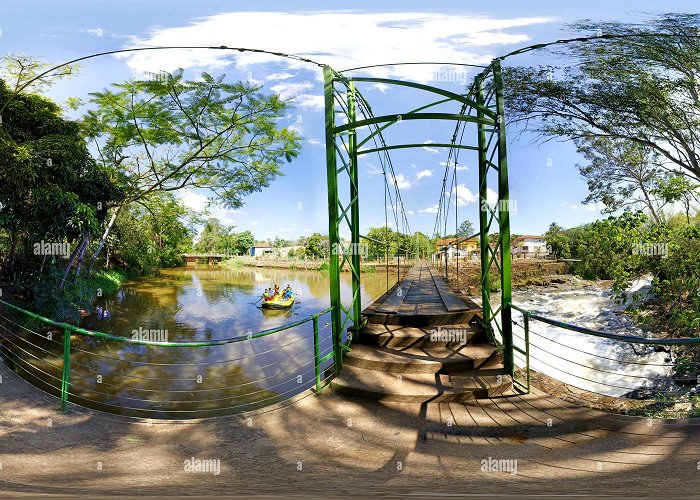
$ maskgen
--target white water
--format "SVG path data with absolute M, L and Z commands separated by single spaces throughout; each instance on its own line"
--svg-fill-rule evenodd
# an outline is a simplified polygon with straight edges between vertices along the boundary
M 651 347 L 635 344 L 633 348 L 630 344 L 575 332 L 530 319 L 530 367 L 535 370 L 575 387 L 604 395 L 621 396 L 639 389 L 668 386 L 670 381 L 664 380 L 671 375 L 671 354 L 663 352 L 655 352 Z M 545 317 L 588 328 L 623 335 L 647 337 L 646 333 L 621 313 L 626 306 L 616 305 L 609 290 L 594 285 L 583 289 L 560 291 L 514 291 L 513 304 Z M 524 349 L 523 315 L 513 309 L 513 320 L 518 324 L 513 326 L 515 345 Z M 631 287 L 629 291 L 646 290 L 650 280 L 641 279 Z M 516 352 L 515 358 L 517 366 L 525 366 L 524 356 Z

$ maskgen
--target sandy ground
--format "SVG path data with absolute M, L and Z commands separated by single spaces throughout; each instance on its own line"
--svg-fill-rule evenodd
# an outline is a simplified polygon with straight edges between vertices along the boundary
M 137 420 L 76 408 L 65 414 L 58 411 L 56 400 L 33 387 L 0 365 L 0 496 L 130 495 L 207 495 L 336 497 L 341 496 L 435 496 L 450 494 L 473 496 L 584 495 L 667 497 L 700 493 L 700 420 L 659 421 L 606 413 L 576 405 L 538 391 L 528 395 L 477 401 L 469 404 L 386 404 L 344 397 L 326 390 L 319 397 L 308 392 L 290 405 L 248 415 L 190 422 L 170 422 Z M 214 460 L 211 472 L 188 471 L 187 464 L 196 467 L 200 460 Z

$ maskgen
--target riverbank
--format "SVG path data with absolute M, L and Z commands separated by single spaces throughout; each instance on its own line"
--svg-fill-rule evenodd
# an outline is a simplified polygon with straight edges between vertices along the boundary
M 220 267 L 227 269 L 234 269 L 244 267 L 269 268 L 280 269 L 325 271 L 329 269 L 328 260 L 324 259 L 312 260 L 290 259 L 258 258 L 247 256 L 238 256 L 221 262 Z M 360 265 L 360 270 L 364 273 L 371 273 L 386 272 L 386 264 L 371 263 L 366 262 Z M 413 267 L 413 261 L 401 262 L 401 268 L 402 272 Z M 397 263 L 389 263 L 389 272 L 396 272 L 398 268 Z M 342 267 L 342 272 L 350 272 L 350 268 L 347 263 Z
M 567 286 L 576 287 L 586 284 L 585 280 L 569 274 L 570 268 L 568 262 L 561 262 L 545 260 L 525 259 L 513 259 L 511 266 L 512 285 L 514 289 L 536 286 L 550 288 L 563 288 Z M 480 295 L 481 285 L 481 261 L 465 260 L 457 264 L 448 263 L 448 274 L 450 283 L 457 284 L 469 295 L 476 296 Z M 500 276 L 496 268 L 492 266 L 490 276 L 493 291 L 497 291 L 500 287 Z M 444 274 L 444 266 L 439 271 Z

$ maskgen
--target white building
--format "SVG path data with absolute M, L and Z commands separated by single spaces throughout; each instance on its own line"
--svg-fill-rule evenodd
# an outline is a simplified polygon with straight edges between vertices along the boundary
M 524 235 L 511 240 L 513 258 L 545 258 L 548 254 L 547 244 L 544 236 L 530 235 Z

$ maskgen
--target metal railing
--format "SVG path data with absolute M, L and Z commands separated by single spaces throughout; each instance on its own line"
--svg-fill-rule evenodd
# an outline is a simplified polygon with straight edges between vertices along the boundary
M 72 391 L 76 383 L 71 381 L 71 335 L 76 334 L 84 337 L 137 345 L 167 348 L 203 348 L 249 342 L 310 323 L 311 321 L 313 329 L 313 385 L 302 387 L 303 391 L 313 387 L 318 394 L 338 373 L 337 357 L 342 359 L 341 349 L 350 349 L 341 340 L 330 334 L 331 347 L 326 353 L 322 351 L 323 339 L 320 338 L 320 332 L 329 327 L 330 323 L 320 328 L 319 319 L 330 312 L 329 308 L 300 320 L 285 324 L 278 327 L 225 339 L 202 341 L 168 342 L 137 339 L 88 330 L 66 323 L 57 322 L 26 310 L 0 299 L 0 305 L 24 318 L 37 321 L 46 325 L 60 329 L 63 333 L 61 355 L 63 363 L 60 369 L 60 382 L 57 387 L 52 386 L 49 379 L 55 377 L 34 367 L 34 371 L 41 371 L 49 388 L 54 389 L 59 393 L 61 411 L 66 411 L 69 403 L 76 404 L 71 397 L 76 395 L 77 391 Z M 0 308 L 0 353 L 14 364 L 26 363 L 30 365 L 29 356 L 33 356 L 29 351 L 18 346 L 20 338 L 15 329 L 48 338 L 7 317 Z M 153 363 L 157 365 L 175 366 L 194 367 L 199 368 L 202 363 L 181 364 Z M 329 360 L 334 360 L 332 373 L 324 378 L 324 368 L 330 368 Z M 233 360 L 219 361 L 214 363 L 224 363 L 238 361 L 245 358 L 238 358 Z M 21 368 L 30 376 L 37 377 L 23 365 Z M 303 337 L 281 347 L 287 346 L 304 339 Z M 47 353 L 50 351 L 28 343 Z M 101 354 L 87 353 L 104 358 Z M 121 362 L 125 361 L 115 358 L 108 358 Z M 150 400 L 138 400 L 147 404 Z M 58 368 L 57 366 L 47 362 L 51 367 Z M 140 380 L 146 377 L 132 377 Z M 306 353 L 307 348 L 299 353 Z M 9 329 L 3 322 L 10 325 Z M 12 342 L 13 337 L 17 343 Z M 297 380 L 300 375 L 296 374 Z
M 558 381 L 581 390 L 580 400 L 586 402 L 586 392 L 617 399 L 621 411 L 639 415 L 665 417 L 700 416 L 700 396 L 694 389 L 700 385 L 700 350 L 693 352 L 696 346 L 700 346 L 700 338 L 651 338 L 635 335 L 624 335 L 584 327 L 546 317 L 515 305 L 510 305 L 512 309 L 522 314 L 522 325 L 514 319 L 512 323 L 523 331 L 523 335 L 513 334 L 516 339 L 521 341 L 521 346 L 514 345 L 514 349 L 523 355 L 528 388 L 530 384 L 531 358 L 533 362 L 533 369 Z M 548 332 L 531 328 L 534 321 L 550 327 Z M 565 337 L 566 332 L 574 332 L 582 336 Z M 552 330 L 551 326 L 562 331 Z

